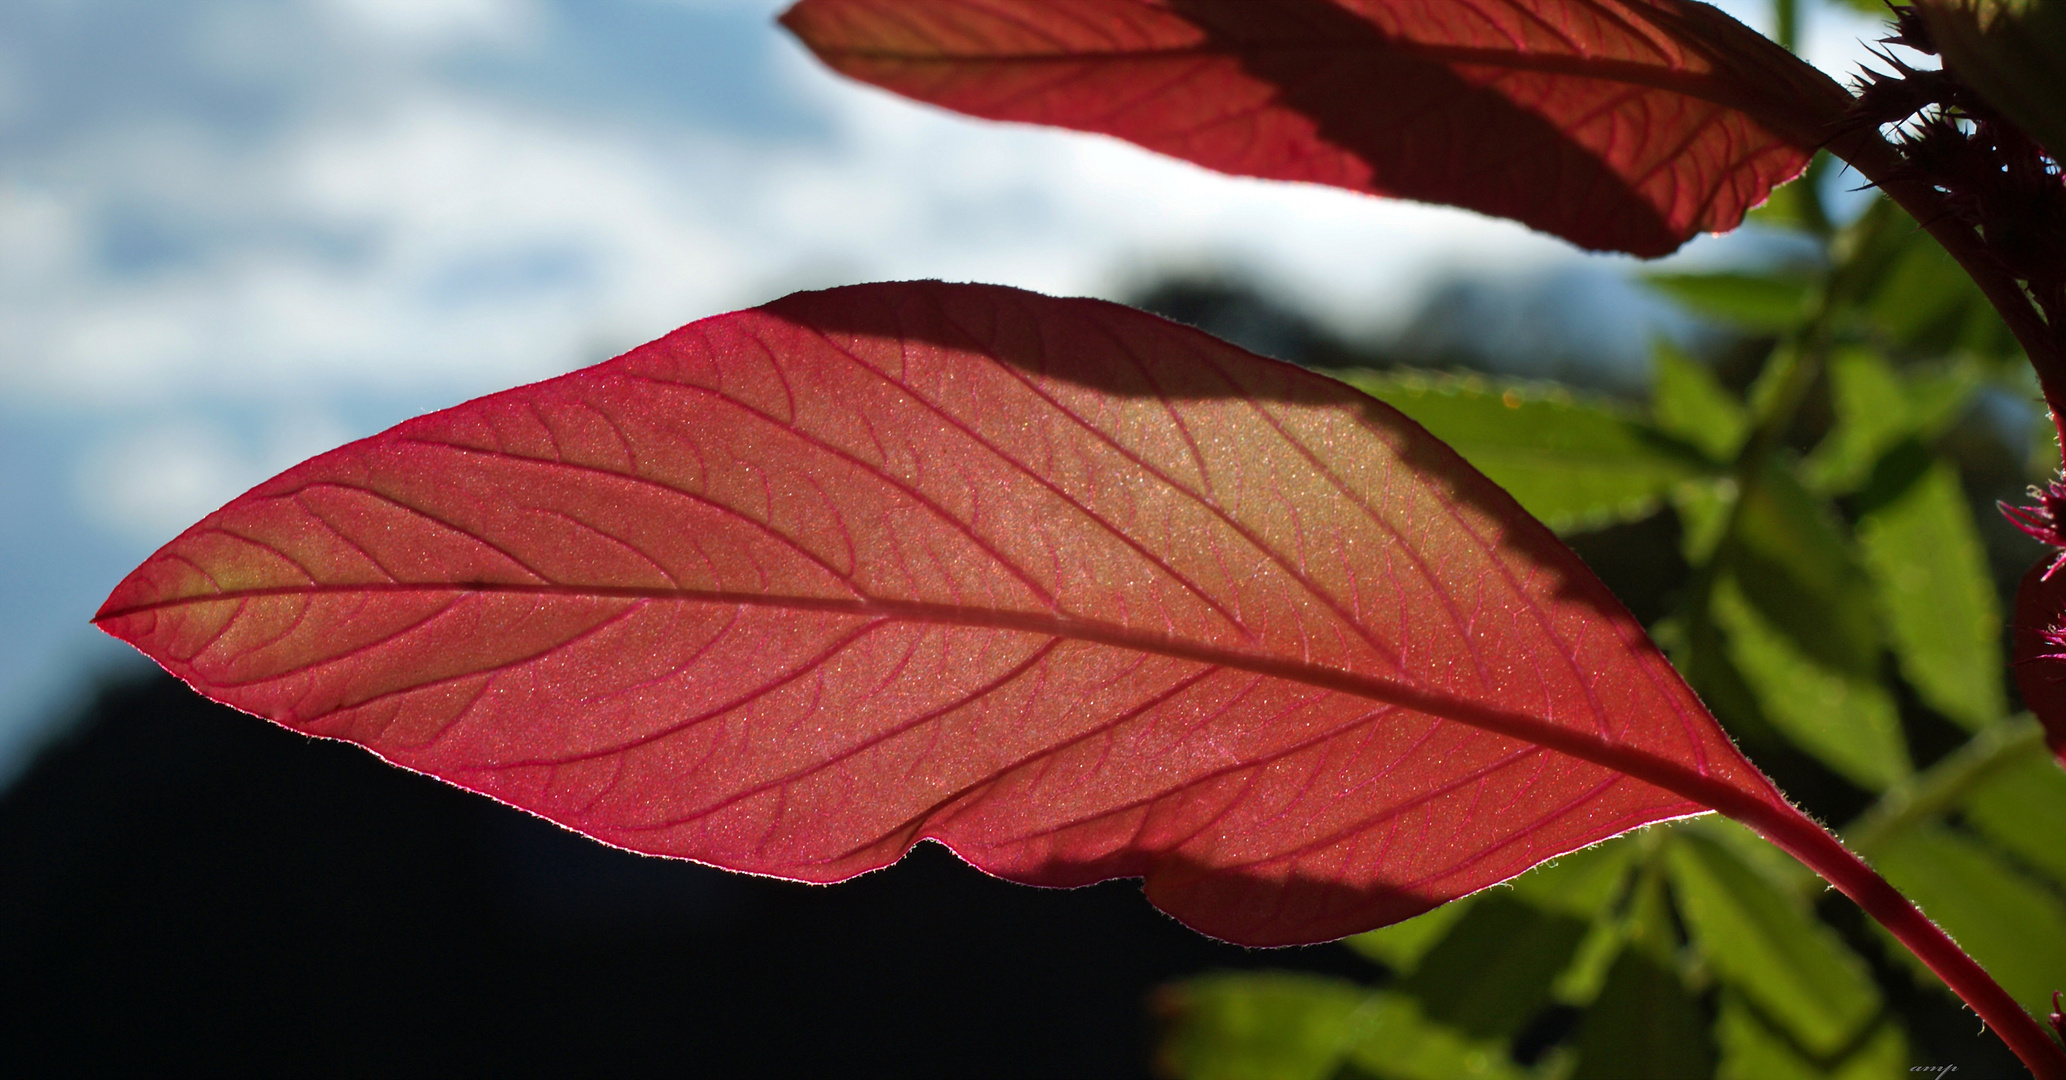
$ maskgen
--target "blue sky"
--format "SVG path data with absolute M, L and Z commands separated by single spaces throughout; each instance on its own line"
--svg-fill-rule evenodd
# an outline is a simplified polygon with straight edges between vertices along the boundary
M 141 664 L 85 622 L 125 570 L 204 513 L 290 463 L 419 412 L 603 359 L 688 321 L 814 286 L 915 277 L 1000 282 L 1054 293 L 1114 296 L 1167 268 L 1224 267 L 1254 275 L 1349 333 L 1393 326 L 1435 287 L 1458 276 L 1540 273 L 1585 259 L 1562 243 L 1468 213 L 1214 175 L 1101 138 L 967 121 L 837 80 L 773 27 L 774 0 L 12 0 L 0 6 L 0 506 L 0 780 L 44 737 L 91 672 Z M 1857 22 L 1824 21 L 1811 55 L 1833 71 L 1856 54 Z M 1762 3 L 1723 5 L 1755 17 Z

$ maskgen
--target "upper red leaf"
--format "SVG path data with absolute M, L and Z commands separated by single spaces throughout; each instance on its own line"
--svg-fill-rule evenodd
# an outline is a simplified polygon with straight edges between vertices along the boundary
M 1673 0 L 951 0 L 801 0 L 781 20 L 833 68 L 854 78 L 967 114 L 1101 132 L 1227 173 L 1310 182 L 1454 205 L 1515 219 L 1586 247 L 1652 256 L 1670 253 L 1698 232 L 1730 230 L 1777 185 L 1797 175 L 1851 99 L 1833 82 L 1756 33 L 1704 4 Z
M 936 838 L 992 874 L 1052 886 L 1141 874 L 1153 901 L 1202 931 L 1256 945 L 1323 940 L 1402 918 L 1638 824 L 1718 805 L 1779 802 L 1600 582 L 1507 496 L 1415 424 L 1353 389 L 1127 308 L 994 288 L 927 283 L 846 287 L 699 322 L 605 364 L 420 418 L 302 464 L 237 499 L 161 549 L 112 593 L 97 621 L 209 695 L 303 731 L 341 738 L 625 847 L 785 877 L 828 882 L 890 863 L 918 839 Z

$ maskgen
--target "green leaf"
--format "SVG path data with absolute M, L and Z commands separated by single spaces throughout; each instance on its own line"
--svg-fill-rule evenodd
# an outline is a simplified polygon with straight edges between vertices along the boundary
M 1157 1004 L 1168 1023 L 1158 1055 L 1159 1072 L 1188 1080 L 1318 1080 L 1340 1074 L 1346 1067 L 1381 1080 L 1520 1080 L 1524 1074 L 1509 1058 L 1502 1043 L 1471 1039 L 1424 1016 L 1414 999 L 1395 993 L 1371 990 L 1343 980 L 1284 972 L 1204 976 L 1162 990 Z
M 1679 822 L 1672 826 L 1674 832 L 1691 832 L 1726 849 L 1737 861 L 1763 877 L 1769 886 L 1786 895 L 1798 895 L 1824 884 L 1818 876 L 1795 858 L 1738 822 L 1718 815 L 1708 815 Z
M 1806 1056 L 1740 995 L 1726 988 L 1720 996 L 1715 1035 L 1722 1056 L 1716 1074 L 1718 1080 L 1893 1080 L 1910 1076 L 1908 1047 L 1902 1029 L 1893 1022 L 1881 1023 L 1846 1053 L 1817 1060 Z
M 1701 458 L 1651 430 L 1641 419 L 1603 401 L 1575 399 L 1566 391 L 1528 385 L 1491 382 L 1478 377 L 1366 372 L 1342 374 L 1344 380 L 1399 409 L 1445 442 L 1512 495 L 1534 516 L 1562 531 L 1589 528 L 1648 515 L 1676 484 L 1707 469 Z
M 1514 898 L 1546 912 L 1556 913 L 1588 920 L 1620 895 L 1644 834 L 1640 830 L 1570 853 L 1517 877 L 1511 884 Z
M 1827 493 L 1852 491 L 1866 480 L 1871 468 L 1889 447 L 1910 434 L 1909 401 L 1900 380 L 1878 353 L 1862 348 L 1837 350 L 1829 359 L 1827 369 L 1836 424 L 1803 462 L 1802 475 L 1812 489 Z
M 1638 834 L 1626 835 L 1574 852 L 1534 868 L 1510 882 L 1508 894 L 1491 889 L 1456 900 L 1411 919 L 1344 939 L 1344 944 L 1406 977 L 1414 973 L 1430 950 L 1438 946 L 1479 899 L 1508 895 L 1543 911 L 1588 920 L 1619 892 L 1634 852 L 1633 841 Z
M 1343 943 L 1365 956 L 1378 961 L 1403 975 L 1412 973 L 1429 950 L 1433 949 L 1484 893 L 1478 893 L 1449 902 L 1411 919 L 1343 939 Z
M 1668 1077 L 1694 1080 L 1714 1074 L 1715 1056 L 1707 1019 L 1676 975 L 1647 951 L 1633 948 L 1623 951 L 1614 964 L 1599 995 L 1581 1022 L 1572 1080 L 1627 1080 L 1632 1077 Z
M 1704 565 L 1712 558 L 1727 530 L 1737 493 L 1737 485 L 1733 479 L 1722 478 L 1709 482 L 1691 482 L 1680 485 L 1672 492 L 1672 504 L 1681 524 L 1681 551 L 1688 564 L 1696 566 Z
M 1727 554 L 1744 594 L 1768 621 L 1788 636 L 1800 650 L 1828 668 L 1869 680 L 1877 680 L 1881 637 L 1871 581 L 1854 554 L 1848 538 L 1823 501 L 1803 488 L 1790 470 L 1775 461 L 1743 492 Z
M 1734 327 L 1755 332 L 1782 332 L 1803 324 L 1811 314 L 1817 285 L 1814 277 L 1795 273 L 1776 272 L 1762 274 L 1722 272 L 1681 274 L 1665 273 L 1643 275 L 1648 284 L 1697 314 Z
M 1889 341 L 1925 355 L 1945 355 L 1963 351 L 1992 359 L 2014 359 L 2021 356 L 2019 347 L 1986 298 L 1954 259 L 1909 217 L 1882 200 L 1882 228 L 1890 234 L 1887 254 L 1880 257 L 1886 268 L 1864 297 L 1864 314 L 1868 323 Z
M 1478 1038 L 1509 1038 L 1550 1000 L 1550 982 L 1568 965 L 1590 925 L 1587 920 L 1536 908 L 1507 895 L 1495 894 L 1482 899 L 1428 955 L 1412 976 L 1400 982 L 1397 989 L 1416 998 L 1428 1017 Z
M 1876 351 L 1856 347 L 1839 350 L 1829 360 L 1828 373 L 1837 423 L 1803 463 L 1802 474 L 1810 488 L 1830 495 L 1857 490 L 1886 452 L 1905 439 L 1930 439 L 1960 416 L 1980 382 L 1978 370 L 1968 363 L 1905 382 Z
M 2001 633 L 2003 621 L 1981 538 L 1954 467 L 1911 444 L 1909 453 L 1892 455 L 1863 501 L 1867 507 L 1857 525 L 1858 543 L 1875 583 L 1889 638 L 1905 677 L 1927 705 L 1969 729 L 1977 731 L 2007 715 Z
M 1662 340 L 1653 349 L 1652 418 L 1658 429 L 1693 445 L 1718 464 L 1733 459 L 1749 429 L 1749 415 L 1739 400 L 1722 386 L 1708 366 L 1688 356 Z
M 1715 975 L 1781 1024 L 1812 1056 L 1827 1057 L 1843 1050 L 1878 1013 L 1881 999 L 1864 964 L 1801 905 L 1717 843 L 1686 830 L 1675 830 L 1665 858 L 1680 914 Z
M 1896 703 L 1876 678 L 1832 668 L 1799 648 L 1796 639 L 1782 632 L 1745 599 L 1734 578 L 1724 577 L 1715 585 L 1710 608 L 1715 623 L 1727 634 L 1727 659 L 1754 695 L 1760 716 L 1788 740 L 1863 787 L 1879 792 L 1912 772 Z
M 1518 1080 L 1526 1075 L 1507 1055 L 1504 1042 L 1473 1040 L 1422 1016 L 1414 1000 L 1399 994 L 1381 993 L 1376 996 L 1362 1028 L 1362 1036 L 1351 1048 L 1347 1058 L 1360 1073 L 1383 1080 Z
M 1881 847 L 1873 862 L 1883 875 L 1940 925 L 2014 997 L 2036 1016 L 2050 1011 L 2049 994 L 2066 980 L 2066 908 L 2057 894 L 2006 865 L 2000 857 L 1977 842 L 1940 825 L 1922 824 L 1903 832 Z M 1910 965 L 1927 981 L 1936 980 L 1917 960 Z M 1905 949 L 1893 947 L 1895 956 L 1911 957 Z
M 1189 1080 L 1322 1080 L 1336 1072 L 1353 1042 L 1365 1036 L 1375 995 L 1367 989 L 1345 980 L 1282 972 L 1274 973 L 1204 976 L 1161 990 L 1156 1006 L 1170 1021 L 1158 1054 L 1162 1072 Z
M 2034 753 L 1992 777 L 1969 796 L 1962 809 L 1965 822 L 2030 867 L 2049 876 L 2056 885 L 2066 888 L 2066 772 L 2041 753 Z

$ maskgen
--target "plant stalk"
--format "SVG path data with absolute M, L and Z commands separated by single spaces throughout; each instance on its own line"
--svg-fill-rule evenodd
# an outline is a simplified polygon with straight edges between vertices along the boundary
M 1855 902 L 1915 954 L 1979 1015 L 2023 1062 L 2037 1080 L 2066 1080 L 2066 1049 L 1936 924 L 1827 830 L 1787 803 L 1784 808 L 1738 795 L 1728 801 L 1736 804 L 1716 808 L 1752 829 L 1803 863 Z

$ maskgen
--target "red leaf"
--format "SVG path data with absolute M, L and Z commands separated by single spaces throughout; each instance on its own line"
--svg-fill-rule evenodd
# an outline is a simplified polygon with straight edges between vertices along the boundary
M 1589 248 L 1662 256 L 1699 232 L 1729 230 L 1777 184 L 1797 176 L 1851 100 L 1835 83 L 1760 36 L 1704 4 L 1668 0 L 920 0 L 801 0 L 781 20 L 830 66 L 850 77 L 971 115 L 1101 132 L 1220 171 L 1452 204 L 1517 220 Z
M 984 871 L 1047 886 L 1142 874 L 1154 902 L 1202 931 L 1255 945 L 1323 940 L 1397 920 L 1633 826 L 1732 802 L 1782 807 L 1625 612 L 1563 545 L 1427 432 L 1356 390 L 1124 307 L 985 287 L 925 283 L 847 287 L 702 321 L 602 365 L 426 416 L 301 464 L 234 501 L 164 547 L 117 588 L 96 620 L 211 696 L 305 732 L 336 737 L 628 848 L 809 881 L 834 881 L 889 863 L 923 837 L 941 840 Z
M 2026 705 L 2042 724 L 2050 747 L 2066 767 L 2066 568 L 2059 565 L 2066 552 L 2051 554 L 2025 574 L 2019 586 L 2012 630 L 2012 657 L 2018 688 Z

